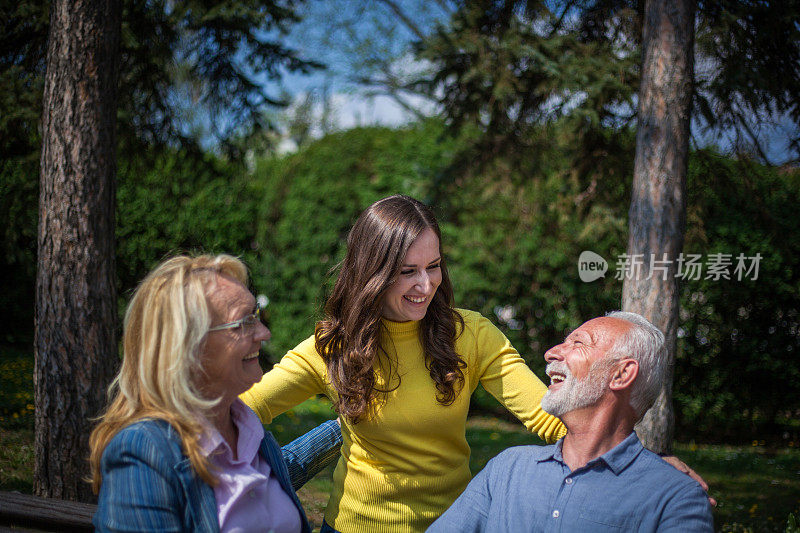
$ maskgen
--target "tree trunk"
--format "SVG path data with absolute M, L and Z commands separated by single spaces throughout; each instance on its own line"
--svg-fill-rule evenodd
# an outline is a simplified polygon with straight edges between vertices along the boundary
M 642 257 L 642 268 L 625 277 L 623 286 L 622 309 L 644 315 L 666 335 L 668 371 L 657 401 L 636 428 L 645 445 L 656 452 L 671 451 L 674 425 L 672 402 L 672 386 L 679 304 L 679 296 L 676 275 L 678 258 L 683 246 L 686 207 L 685 188 L 693 82 L 694 2 L 690 0 L 648 0 L 645 5 L 643 25 L 643 57 L 638 109 L 638 121 L 632 197 L 629 215 L 629 238 L 627 254 Z M 651 258 L 660 261 L 666 260 L 666 270 L 652 269 Z
M 117 365 L 115 268 L 114 263 L 115 151 L 116 97 L 121 8 L 118 0 L 56 0 L 52 3 L 43 104 L 36 299 L 35 354 L 35 459 L 34 492 L 40 496 L 85 501 L 93 499 L 89 485 L 82 479 L 88 475 L 88 436 L 93 423 L 90 418 L 98 415 L 105 401 L 105 392 Z

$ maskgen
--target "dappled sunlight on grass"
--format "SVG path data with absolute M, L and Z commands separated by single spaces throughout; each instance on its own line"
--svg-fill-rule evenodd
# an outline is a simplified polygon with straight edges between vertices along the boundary
M 468 419 L 466 435 L 471 448 L 470 468 L 473 475 L 482 469 L 489 460 L 508 447 L 526 445 L 544 445 L 543 441 L 530 433 L 521 425 L 488 417 L 472 417 Z
M 709 484 L 718 504 L 714 514 L 718 529 L 725 531 L 784 531 L 787 517 L 790 512 L 798 516 L 800 508 L 800 450 L 795 448 L 775 450 L 759 446 L 745 446 L 741 447 L 710 445 L 678 444 L 675 451 L 677 455 L 700 473 Z

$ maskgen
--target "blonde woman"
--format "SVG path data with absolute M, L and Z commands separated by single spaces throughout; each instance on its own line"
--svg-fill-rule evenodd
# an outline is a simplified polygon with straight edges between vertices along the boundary
M 257 356 L 260 344 L 271 335 L 260 319 L 255 299 L 246 286 L 246 268 L 239 260 L 227 255 L 193 257 L 181 256 L 167 260 L 151 272 L 136 290 L 125 315 L 123 364 L 111 388 L 112 402 L 90 437 L 93 490 L 99 493 L 99 506 L 93 522 L 98 531 L 194 531 L 269 530 L 277 532 L 310 532 L 309 524 L 294 491 L 339 455 L 341 435 L 336 421 L 327 422 L 280 450 L 271 434 L 265 433 L 256 415 L 236 397 L 262 378 Z

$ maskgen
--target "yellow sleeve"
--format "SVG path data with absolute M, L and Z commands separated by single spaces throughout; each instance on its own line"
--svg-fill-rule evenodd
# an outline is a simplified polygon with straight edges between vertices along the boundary
M 313 335 L 288 353 L 249 390 L 239 396 L 246 404 L 254 410 L 263 424 L 268 424 L 278 415 L 317 394 L 327 394 L 325 383 L 325 365 L 314 346 L 314 337 Z
M 566 428 L 559 419 L 541 409 L 541 400 L 548 388 L 530 369 L 502 332 L 487 319 L 479 314 L 475 314 L 475 320 L 467 324 L 466 328 L 474 328 L 477 356 L 476 361 L 478 378 L 485 389 L 513 414 L 520 419 L 527 429 L 549 443 L 554 442 L 566 434 Z

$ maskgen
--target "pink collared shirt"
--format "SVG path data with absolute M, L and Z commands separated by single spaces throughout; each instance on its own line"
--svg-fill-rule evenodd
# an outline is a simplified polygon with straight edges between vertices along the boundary
M 217 430 L 210 426 L 200 441 L 203 452 L 217 468 L 216 474 L 219 482 L 213 490 L 216 498 L 220 532 L 252 532 L 301 533 L 300 515 L 291 498 L 283 490 L 267 462 L 257 451 L 265 433 L 256 414 L 238 398 L 232 405 L 231 413 L 238 432 L 237 453 L 239 458 L 235 460 L 228 444 Z

